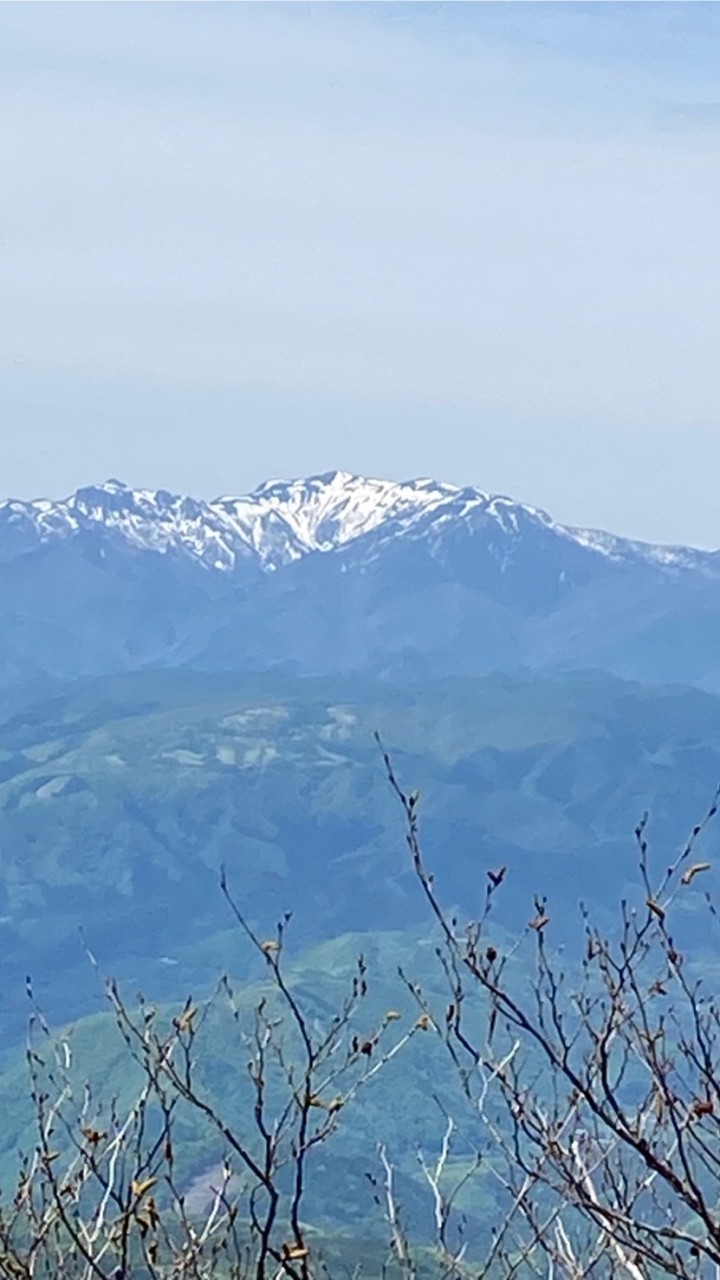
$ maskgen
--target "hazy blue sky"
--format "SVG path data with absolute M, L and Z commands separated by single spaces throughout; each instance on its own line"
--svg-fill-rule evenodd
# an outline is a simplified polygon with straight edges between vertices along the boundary
M 106 476 L 206 494 L 245 490 L 265 478 L 340 467 L 399 478 L 431 474 L 532 500 L 562 518 L 652 538 L 720 545 L 720 5 L 706 4 L 17 4 L 0 5 L 0 412 L 3 495 L 58 494 Z

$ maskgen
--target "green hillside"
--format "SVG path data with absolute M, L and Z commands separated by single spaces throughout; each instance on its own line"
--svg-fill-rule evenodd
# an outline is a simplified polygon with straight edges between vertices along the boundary
M 572 681 L 490 679 L 443 681 L 410 688 L 354 682 L 298 681 L 163 672 L 7 693 L 0 703 L 0 924 L 4 966 L 1 1000 L 4 1044 L 17 1040 L 26 1016 L 24 984 L 28 971 L 52 1018 L 72 1018 L 98 1007 L 99 995 L 79 937 L 80 926 L 105 970 L 157 997 L 211 985 L 221 967 L 243 974 L 245 962 L 217 883 L 221 863 L 248 916 L 266 933 L 283 910 L 293 909 L 293 945 L 302 948 L 345 933 L 414 929 L 424 910 L 409 868 L 399 811 L 387 785 L 373 733 L 379 731 L 404 782 L 422 791 L 423 834 L 428 860 L 442 876 L 446 896 L 472 914 L 482 902 L 488 867 L 509 866 L 503 921 L 511 928 L 526 920 L 533 893 L 542 889 L 569 919 L 584 895 L 601 908 L 634 889 L 633 826 L 643 809 L 651 809 L 654 846 L 661 864 L 705 804 L 720 773 L 720 700 L 698 691 L 647 689 L 598 676 Z

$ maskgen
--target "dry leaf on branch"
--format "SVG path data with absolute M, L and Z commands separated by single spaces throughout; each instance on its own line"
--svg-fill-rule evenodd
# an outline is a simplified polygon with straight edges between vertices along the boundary
M 681 877 L 681 883 L 684 885 L 689 885 L 697 874 L 705 871 L 710 870 L 711 864 L 707 862 L 697 862 L 688 868 Z

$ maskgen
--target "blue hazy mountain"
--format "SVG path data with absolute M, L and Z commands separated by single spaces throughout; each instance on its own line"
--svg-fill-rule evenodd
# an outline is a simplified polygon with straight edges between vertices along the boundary
M 605 670 L 624 677 L 698 684 L 720 689 L 720 553 L 639 543 L 600 532 L 562 526 L 536 507 L 426 479 L 397 484 L 335 472 L 296 481 L 267 483 L 248 496 L 206 502 L 161 491 L 130 490 L 118 481 L 80 490 L 68 500 L 0 503 L 0 686 L 45 676 L 72 677 L 164 668 L 327 675 L 354 673 L 395 680 L 493 672 Z

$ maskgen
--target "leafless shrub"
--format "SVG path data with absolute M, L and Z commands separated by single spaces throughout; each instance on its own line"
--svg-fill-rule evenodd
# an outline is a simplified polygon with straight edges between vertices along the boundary
M 0 1206 L 0 1276 L 5 1280 L 36 1277 L 70 1280 L 219 1280 L 242 1277 L 308 1280 L 324 1272 L 323 1261 L 303 1212 L 310 1154 L 333 1137 L 351 1102 L 409 1042 L 418 1028 L 396 1029 L 396 1014 L 390 1010 L 378 1026 L 367 1025 L 367 972 L 362 956 L 342 1002 L 322 1028 L 299 999 L 283 967 L 286 916 L 271 939 L 261 939 L 246 921 L 223 876 L 222 888 L 233 914 L 266 966 L 266 992 L 251 1010 L 240 1003 L 227 974 L 207 1001 L 188 1002 L 173 1016 L 141 999 L 131 1008 L 112 981 L 105 988 L 127 1055 L 128 1075 L 138 1081 L 131 1102 L 105 1098 L 88 1083 L 78 1085 L 70 1036 L 54 1036 L 35 1001 L 26 1050 L 37 1135 L 33 1150 L 23 1158 L 14 1196 Z M 231 1125 L 201 1079 L 203 1035 L 220 1005 L 235 1025 L 239 1072 L 249 1080 L 250 1100 L 242 1127 Z M 182 1119 L 203 1124 L 219 1155 L 201 1207 L 188 1194 L 175 1135 Z
M 314 1151 L 330 1143 L 358 1095 L 419 1034 L 438 1037 L 460 1084 L 466 1110 L 450 1114 L 442 1087 L 437 1090 L 439 1126 L 417 1153 L 418 1180 L 426 1188 L 428 1230 L 413 1242 L 397 1190 L 399 1171 L 379 1113 L 376 1169 L 368 1173 L 389 1235 L 389 1255 L 378 1271 L 412 1280 L 616 1277 L 646 1280 L 662 1275 L 691 1280 L 720 1276 L 720 1006 L 694 967 L 678 931 L 698 918 L 682 911 L 683 895 L 697 894 L 709 866 L 696 852 L 720 795 L 656 885 L 650 870 L 645 818 L 635 832 L 645 905 L 640 911 L 621 905 L 618 933 L 609 936 L 584 915 L 583 953 L 567 974 L 553 942 L 552 910 L 545 898 L 534 900 L 525 931 L 510 945 L 494 924 L 492 908 L 508 877 L 502 867 L 488 869 L 484 909 L 477 920 L 463 921 L 445 909 L 422 855 L 418 822 L 419 795 L 404 792 L 385 752 L 386 775 L 402 807 L 412 866 L 438 933 L 437 957 L 448 991 L 441 1006 L 403 970 L 399 976 L 417 1009 L 404 1030 L 391 1009 L 373 1025 L 367 1008 L 367 969 L 362 957 L 334 1012 L 320 1020 L 285 968 L 286 916 L 266 940 L 247 921 L 223 877 L 222 886 L 230 911 L 264 965 L 263 993 L 253 1007 L 224 974 L 211 996 L 169 1012 L 140 998 L 130 1006 L 112 981 L 105 987 L 127 1060 L 127 1080 L 113 1099 L 78 1079 L 71 1036 L 54 1036 L 34 1000 L 26 1052 L 37 1133 L 11 1196 L 0 1203 L 0 1280 L 235 1280 L 311 1280 L 331 1274 L 321 1240 L 306 1211 Z M 236 1058 L 228 1091 L 244 1081 L 248 1101 L 240 1122 L 229 1119 L 223 1091 L 207 1087 L 204 1051 L 221 1013 L 233 1029 Z M 216 1156 L 206 1169 L 203 1195 L 195 1196 L 181 1141 L 189 1124 Z M 475 1201 L 492 1220 L 478 1233 Z M 713 901 L 704 895 L 710 923 L 718 923 Z
M 646 902 L 640 911 L 621 903 L 617 933 L 609 937 L 583 910 L 584 953 L 567 969 L 552 945 L 551 907 L 545 898 L 535 899 L 525 931 L 510 948 L 501 942 L 490 911 L 506 879 L 504 868 L 489 870 L 484 910 L 478 920 L 460 921 L 445 909 L 421 851 L 417 794 L 403 791 L 387 752 L 383 752 L 388 779 L 403 809 L 407 843 L 415 874 L 439 932 L 438 955 L 448 986 L 447 1007 L 438 1012 L 425 1002 L 426 1015 L 445 1044 L 469 1105 L 464 1129 L 484 1145 L 499 1191 L 495 1240 L 474 1276 L 495 1265 L 498 1275 L 534 1274 L 552 1277 L 683 1277 L 720 1277 L 720 1003 L 686 953 L 698 914 L 684 912 L 683 894 L 697 893 L 710 865 L 696 854 L 697 846 L 720 801 L 720 789 L 683 848 L 655 883 L 650 871 L 646 816 L 635 831 L 639 872 Z M 436 1197 L 439 1241 L 447 1231 L 445 1203 L 430 1179 Z M 449 1272 L 460 1270 L 461 1256 L 446 1251 Z M 718 917 L 709 893 L 703 902 L 713 927 Z M 454 1118 L 447 1140 L 462 1127 Z

